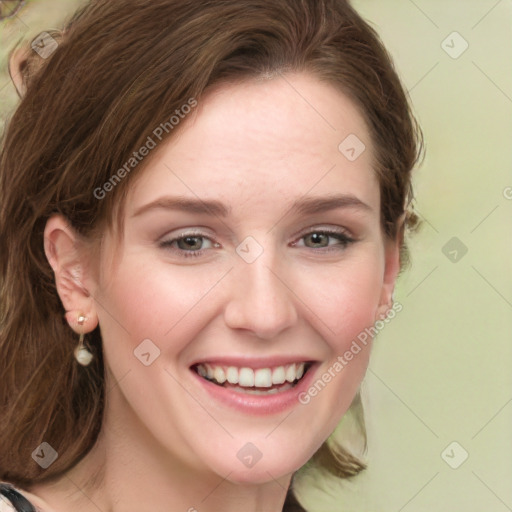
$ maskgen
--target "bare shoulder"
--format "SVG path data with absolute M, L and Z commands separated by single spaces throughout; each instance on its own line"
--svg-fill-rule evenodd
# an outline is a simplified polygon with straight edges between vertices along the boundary
M 5 496 L 1 495 L 0 496 L 0 512 L 16 512 L 16 510 L 12 504 Z

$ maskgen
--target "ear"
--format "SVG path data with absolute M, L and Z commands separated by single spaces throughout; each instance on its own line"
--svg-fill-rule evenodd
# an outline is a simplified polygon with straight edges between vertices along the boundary
M 29 53 L 25 47 L 21 47 L 13 50 L 9 55 L 8 68 L 11 79 L 20 98 L 24 96 L 26 92 L 25 74 L 28 64 L 28 59 Z
M 70 225 L 66 218 L 59 214 L 55 214 L 47 221 L 44 233 L 44 248 L 47 259 L 54 272 L 57 291 L 66 312 L 66 318 L 69 324 L 77 333 L 90 332 L 98 325 L 98 319 L 95 302 L 84 283 L 87 277 L 88 267 L 88 262 L 85 257 L 84 247 L 80 237 Z M 79 315 L 84 315 L 86 319 L 83 325 L 79 326 L 78 319 Z
M 393 294 L 397 277 L 400 271 L 400 249 L 403 242 L 405 223 L 405 214 L 403 214 L 398 221 L 397 235 L 395 239 L 385 238 L 385 265 L 381 295 L 375 317 L 375 321 L 385 318 L 389 310 L 393 304 Z

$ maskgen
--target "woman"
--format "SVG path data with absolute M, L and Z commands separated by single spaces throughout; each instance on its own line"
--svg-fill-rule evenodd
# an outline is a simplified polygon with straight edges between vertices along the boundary
M 365 468 L 355 454 L 329 437 L 347 411 L 360 408 L 359 390 L 370 356 L 372 326 L 392 311 L 395 279 L 406 261 L 405 230 L 413 226 L 411 173 L 421 149 L 421 137 L 390 59 L 373 29 L 343 0 L 227 0 L 203 3 L 186 0 L 93 0 L 74 16 L 61 36 L 52 31 L 35 39 L 32 52 L 14 52 L 11 72 L 22 99 L 4 135 L 0 164 L 1 315 L 0 320 L 1 381 L 0 472 L 5 499 L 21 510 L 125 510 L 244 511 L 302 510 L 293 493 L 292 477 L 304 465 L 345 478 Z

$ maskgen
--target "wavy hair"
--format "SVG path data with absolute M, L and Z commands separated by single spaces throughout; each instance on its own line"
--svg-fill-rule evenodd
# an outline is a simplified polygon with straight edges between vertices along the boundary
M 42 57 L 27 45 L 20 67 L 11 71 L 22 100 L 6 124 L 0 149 L 0 478 L 21 486 L 57 478 L 76 464 L 90 450 L 99 434 L 106 392 L 99 326 L 86 337 L 96 356 L 89 367 L 78 367 L 72 355 L 77 338 L 64 319 L 65 311 L 56 290 L 53 273 L 44 253 L 43 232 L 49 216 L 60 212 L 86 240 L 97 241 L 106 228 L 120 222 L 128 188 L 151 159 L 147 158 L 99 202 L 92 191 L 109 181 L 113 175 L 147 139 L 151 132 L 191 98 L 201 99 L 212 87 L 252 78 L 291 71 L 306 72 L 335 86 L 358 106 L 370 130 L 375 154 L 374 168 L 380 184 L 382 230 L 388 238 L 401 237 L 401 264 L 406 265 L 408 255 L 400 221 L 405 213 L 405 229 L 413 229 L 418 220 L 412 210 L 411 172 L 422 154 L 422 136 L 395 68 L 375 30 L 344 0 L 220 0 L 204 2 L 184 0 L 91 0 L 76 12 L 61 31 L 47 31 L 58 45 L 51 56 Z M 310 461 L 339 478 L 355 475 L 366 466 L 350 449 L 329 438 Z M 45 471 L 31 459 L 31 453 L 43 440 L 55 447 L 60 457 Z M 354 401 L 362 439 L 367 439 L 358 395 Z

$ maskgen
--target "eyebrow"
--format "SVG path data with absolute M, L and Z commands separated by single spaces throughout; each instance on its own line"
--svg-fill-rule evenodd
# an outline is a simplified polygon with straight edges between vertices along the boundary
M 188 198 L 179 196 L 174 197 L 168 196 L 164 196 L 138 208 L 131 217 L 136 217 L 154 209 L 167 209 L 184 211 L 189 213 L 202 214 L 208 214 L 226 218 L 231 212 L 231 208 L 216 200 L 205 200 Z M 308 197 L 296 200 L 291 206 L 289 211 L 304 215 L 320 213 L 340 208 L 353 208 L 369 212 L 374 211 L 371 207 L 353 195 L 346 194 L 317 197 Z

